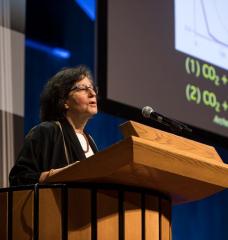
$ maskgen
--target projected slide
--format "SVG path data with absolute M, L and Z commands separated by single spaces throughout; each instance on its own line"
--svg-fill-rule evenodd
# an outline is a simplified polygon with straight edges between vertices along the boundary
M 179 51 L 190 55 L 213 64 L 224 69 L 228 70 L 228 16 L 227 12 L 228 8 L 228 0 L 190 0 L 186 1 L 180 0 L 175 0 L 175 48 Z
M 210 135 L 213 142 L 216 134 L 223 143 L 222 137 L 228 138 L 228 15 L 228 0 L 173 0 L 169 1 L 153 0 L 137 1 L 127 0 L 123 1 L 101 0 L 106 5 L 100 5 L 101 17 L 98 22 L 100 31 L 98 35 L 98 65 L 97 78 L 101 93 L 103 110 L 112 114 L 117 114 L 126 118 L 141 121 L 141 109 L 145 106 L 150 106 L 156 111 L 168 117 L 182 122 L 195 128 L 193 136 Z M 107 21 L 107 25 L 102 24 Z

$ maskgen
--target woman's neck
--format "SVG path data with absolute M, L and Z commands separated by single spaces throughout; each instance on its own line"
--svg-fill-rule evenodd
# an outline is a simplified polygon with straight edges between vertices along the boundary
M 67 115 L 66 117 L 68 121 L 76 132 L 83 133 L 85 127 L 88 120 L 78 118 L 70 116 Z

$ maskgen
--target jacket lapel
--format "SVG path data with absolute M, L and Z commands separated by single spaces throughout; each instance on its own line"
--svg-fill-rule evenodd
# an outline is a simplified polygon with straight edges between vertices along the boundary
M 82 160 L 86 159 L 86 157 L 79 141 L 75 132 L 73 128 L 67 120 L 62 120 L 61 123 L 65 140 L 66 142 L 66 146 L 69 154 L 70 162 L 71 163 L 75 162 L 77 160 Z

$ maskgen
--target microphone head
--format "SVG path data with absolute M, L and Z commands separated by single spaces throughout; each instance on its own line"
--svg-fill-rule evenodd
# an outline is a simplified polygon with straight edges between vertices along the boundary
M 154 112 L 153 108 L 149 106 L 146 106 L 142 108 L 142 115 L 146 118 L 150 118 L 151 113 Z

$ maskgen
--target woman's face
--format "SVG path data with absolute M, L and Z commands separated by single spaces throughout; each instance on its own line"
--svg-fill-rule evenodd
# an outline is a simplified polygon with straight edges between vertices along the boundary
M 89 78 L 85 77 L 81 81 L 77 82 L 73 85 L 72 89 L 68 95 L 68 97 L 65 103 L 65 107 L 67 110 L 67 114 L 69 117 L 69 115 L 81 118 L 89 119 L 89 118 L 97 113 L 97 97 L 96 92 L 92 89 L 94 89 L 93 84 Z

